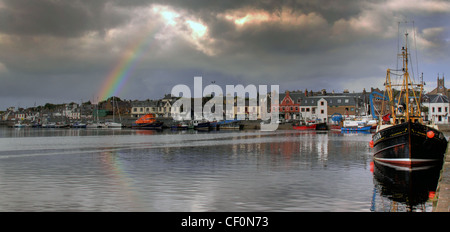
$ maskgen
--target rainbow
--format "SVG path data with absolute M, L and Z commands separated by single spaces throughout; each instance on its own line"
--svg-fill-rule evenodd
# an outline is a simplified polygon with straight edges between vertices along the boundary
M 138 62 L 137 62 L 142 55 L 146 49 L 151 43 L 155 33 L 154 28 L 148 33 L 144 34 L 138 41 L 132 41 L 127 48 L 119 60 L 113 68 L 109 73 L 102 85 L 99 96 L 101 100 L 105 100 L 110 97 L 119 95 L 119 94 L 125 85 L 127 81 L 132 74 Z

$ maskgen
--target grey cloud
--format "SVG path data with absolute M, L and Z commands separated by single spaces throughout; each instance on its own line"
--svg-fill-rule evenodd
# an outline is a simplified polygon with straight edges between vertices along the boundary
M 26 0 L 3 0 L 0 10 L 0 32 L 19 35 L 47 35 L 69 37 L 79 36 L 88 31 L 102 31 L 108 28 L 117 26 L 124 22 L 129 16 L 121 14 L 106 5 L 108 1 L 102 0 L 89 1 L 81 0 L 56 1 L 44 0 L 34 1 Z
M 335 90 L 368 88 L 377 84 L 374 80 L 383 79 L 386 68 L 395 63 L 397 39 L 397 22 L 405 15 L 414 18 L 423 44 L 432 44 L 421 54 L 445 54 L 449 49 L 449 18 L 443 12 L 418 12 L 413 7 L 407 10 L 389 9 L 385 4 L 391 1 L 280 0 L 244 0 L 240 1 L 182 0 L 127 1 L 123 0 L 82 0 L 50 1 L 0 0 L 0 99 L 10 99 L 14 96 L 25 96 L 44 99 L 71 99 L 75 100 L 90 98 L 97 93 L 106 77 L 125 53 L 130 45 L 141 32 L 152 26 L 157 29 L 158 38 L 152 37 L 151 46 L 144 53 L 124 89 L 122 98 L 141 99 L 161 97 L 177 84 L 190 84 L 195 76 L 203 76 L 205 85 L 214 80 L 218 85 L 235 84 L 280 84 L 280 90 L 291 89 Z M 205 54 L 186 38 L 190 29 L 187 24 L 179 25 L 173 30 L 149 11 L 151 3 L 167 6 L 183 15 L 178 20 L 199 20 L 208 27 L 208 38 L 198 42 L 219 52 L 213 55 Z M 303 17 L 306 23 L 277 20 L 245 25 L 241 28 L 225 18 L 224 14 L 241 11 L 245 13 L 250 10 L 263 11 L 274 16 L 285 14 L 294 17 Z M 436 73 L 449 72 L 448 67 L 433 65 L 442 70 L 433 70 L 433 81 Z M 448 62 L 448 55 L 438 60 L 429 56 L 430 63 Z M 1 102 L 0 110 L 9 104 Z

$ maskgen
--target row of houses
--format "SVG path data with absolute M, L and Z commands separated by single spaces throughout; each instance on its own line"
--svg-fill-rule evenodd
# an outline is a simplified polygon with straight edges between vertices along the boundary
M 333 115 L 340 115 L 346 118 L 352 118 L 360 116 L 367 116 L 372 114 L 371 99 L 371 95 L 376 92 L 381 93 L 383 92 L 373 88 L 369 91 L 364 90 L 357 93 L 346 91 L 339 93 L 332 92 L 328 93 L 324 90 L 316 92 L 306 90 L 286 91 L 283 93 L 279 93 L 279 102 L 268 106 L 267 111 L 278 111 L 280 118 L 288 121 L 303 120 L 307 121 L 311 120 L 330 123 L 332 122 Z M 36 111 L 36 107 L 25 109 L 21 108 L 17 110 L 13 107 L 8 108 L 6 112 L 2 115 L 2 120 L 33 120 L 40 117 L 62 117 L 70 119 L 84 119 L 89 120 L 98 116 L 103 117 L 114 113 L 127 117 L 138 118 L 148 113 L 152 113 L 159 117 L 169 118 L 173 116 L 172 109 L 176 112 L 182 112 L 181 108 L 173 108 L 174 103 L 179 99 L 167 93 L 163 98 L 156 100 L 123 100 L 111 98 L 98 104 L 80 104 L 72 103 L 59 105 L 53 109 L 41 108 Z M 450 119 L 449 115 L 450 107 L 449 99 L 446 93 L 446 89 L 438 86 L 438 88 L 423 96 L 424 116 L 425 120 L 432 120 L 438 123 L 449 123 Z M 240 99 L 236 97 L 232 98 L 232 102 L 226 102 L 230 99 L 223 96 L 223 106 L 224 118 L 244 118 L 248 119 L 251 115 L 256 115 L 256 119 L 261 119 L 263 108 L 261 103 L 253 104 L 249 104 L 251 99 Z M 202 98 L 202 106 L 212 98 Z M 438 82 L 438 85 L 443 85 L 443 80 Z M 238 104 L 239 100 L 243 100 L 244 104 Z M 192 99 L 192 109 L 194 104 L 194 100 Z M 440 93 L 438 89 L 444 89 Z M 272 102 L 268 99 L 268 103 Z M 232 107 L 225 107 L 231 105 Z
M 271 106 L 273 111 L 277 108 L 280 113 L 280 117 L 286 120 L 311 120 L 325 122 L 330 122 L 331 117 L 336 114 L 349 118 L 354 118 L 352 117 L 367 115 L 369 107 L 368 94 L 365 90 L 360 93 L 349 93 L 347 90 L 342 93 L 326 93 L 326 89 L 316 93 L 306 91 L 295 91 L 291 92 L 287 91 L 280 95 L 280 104 Z
M 346 91 L 343 93 L 335 93 L 327 94 L 325 90 L 315 93 L 311 91 L 288 91 L 279 94 L 279 104 L 268 105 L 268 112 L 278 110 L 280 118 L 284 119 L 288 121 L 293 120 L 314 120 L 328 122 L 331 116 L 336 113 L 349 117 L 354 117 L 357 115 L 366 115 L 368 107 L 367 93 L 350 93 Z M 171 112 L 172 106 L 178 99 L 167 94 L 163 99 L 157 100 L 136 101 L 132 103 L 131 116 L 137 118 L 148 113 L 153 113 L 160 117 L 170 117 L 175 112 L 181 112 L 181 109 L 174 108 L 174 112 Z M 261 119 L 262 111 L 261 104 L 249 104 L 251 99 L 244 99 L 245 104 L 238 104 L 239 98 L 235 97 L 232 102 L 227 102 L 227 98 L 223 97 L 223 113 L 224 118 L 244 118 L 248 119 L 252 115 L 256 115 L 256 119 Z M 211 98 L 201 99 L 204 105 Z M 232 107 L 225 107 L 231 103 Z M 191 106 L 193 109 L 193 98 Z
M 136 101 L 132 103 L 131 117 L 138 118 L 146 114 L 151 113 L 155 114 L 159 117 L 172 117 L 174 113 L 178 113 L 183 112 L 183 108 L 178 108 L 172 107 L 179 98 L 170 95 L 166 95 L 163 99 L 158 100 L 154 100 Z M 222 102 L 216 102 L 223 104 L 223 118 L 248 118 L 249 115 L 254 114 L 260 115 L 260 108 L 258 103 L 254 106 L 249 104 L 249 99 L 244 99 L 244 104 L 240 105 L 236 103 L 238 100 L 236 97 L 232 102 L 228 102 L 225 97 Z M 216 105 L 214 98 L 207 97 L 200 100 L 202 103 L 202 108 L 206 102 L 211 101 Z M 194 117 L 194 110 L 195 100 L 190 98 L 191 102 L 191 116 Z M 226 109 L 226 105 L 230 105 L 231 104 L 235 105 L 229 110 Z
M 1 115 L 1 119 L 5 121 L 11 121 L 9 120 L 17 121 L 21 120 L 36 121 L 43 118 L 63 118 L 71 120 L 89 119 L 93 117 L 92 116 L 93 109 L 91 105 L 85 105 L 81 106 L 75 103 L 70 103 L 66 104 L 61 104 L 54 107 L 52 109 L 41 107 L 21 108 L 9 107 L 6 112 Z

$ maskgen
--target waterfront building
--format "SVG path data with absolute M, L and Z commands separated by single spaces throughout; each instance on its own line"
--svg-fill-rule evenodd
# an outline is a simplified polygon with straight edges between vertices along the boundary
M 422 104 L 425 115 L 425 120 L 432 121 L 437 124 L 446 124 L 450 122 L 450 118 L 448 114 L 450 109 L 450 105 L 449 101 L 450 95 L 450 90 L 445 87 L 445 79 L 444 74 L 441 79 L 438 73 L 437 80 L 437 84 L 436 88 L 424 95 L 422 100 Z
M 344 117 L 349 118 L 353 118 L 361 115 L 365 115 L 368 108 L 368 100 L 367 93 L 364 91 L 360 93 L 349 93 L 347 90 L 342 93 L 327 93 L 324 89 L 319 92 L 314 92 L 311 90 L 286 92 L 280 95 L 280 105 L 273 105 L 272 109 L 279 106 L 280 118 L 296 120 L 316 120 L 322 122 L 328 122 L 333 114 L 340 114 Z
M 157 115 L 160 117 L 171 117 L 171 109 L 173 104 L 177 99 L 177 97 L 174 97 L 170 94 L 166 94 L 165 97 L 157 101 Z
M 428 94 L 424 95 L 423 102 L 423 106 L 428 107 L 428 114 L 426 119 L 430 121 L 432 121 L 437 124 L 445 124 L 449 123 L 450 119 L 449 114 L 450 105 L 449 100 L 447 96 L 441 93 L 439 94 Z
M 274 107 L 278 107 L 280 115 L 280 118 L 283 118 L 288 121 L 291 120 L 295 120 L 300 118 L 300 104 L 299 102 L 295 102 L 290 96 L 290 92 L 286 91 L 282 99 L 280 95 L 280 104 L 277 106 L 272 106 Z
M 251 104 L 250 106 L 250 100 L 249 98 L 245 98 L 244 101 L 244 105 L 238 104 L 239 98 L 235 98 L 235 106 L 234 104 L 235 112 L 235 119 L 243 118 L 246 119 L 250 119 L 250 115 L 255 115 L 258 120 L 260 117 L 260 115 L 258 113 L 260 112 L 257 99 L 253 99 L 254 104 Z
M 135 118 L 139 118 L 144 115 L 147 114 L 151 113 L 156 114 L 158 113 L 158 101 L 151 100 L 147 100 L 145 101 L 134 101 L 130 104 L 132 105 L 131 112 L 131 117 Z

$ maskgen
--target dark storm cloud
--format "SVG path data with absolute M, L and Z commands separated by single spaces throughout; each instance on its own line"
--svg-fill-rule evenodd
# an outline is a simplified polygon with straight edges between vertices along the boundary
M 88 31 L 102 31 L 119 25 L 125 21 L 130 16 L 122 15 L 107 6 L 108 1 L 104 0 L 96 0 L 92 1 L 86 0 L 73 0 L 63 1 L 41 0 L 4 0 L 0 9 L 0 32 L 18 35 L 46 35 L 70 37 L 78 36 Z
M 0 0 L 0 97 L 13 100 L 15 96 L 48 99 L 86 99 L 94 96 L 108 75 L 139 38 L 146 35 L 152 44 L 143 53 L 122 93 L 122 98 L 141 99 L 161 97 L 177 84 L 191 84 L 193 76 L 203 76 L 205 84 L 215 80 L 217 84 L 280 84 L 280 90 L 291 89 L 335 90 L 352 89 L 358 91 L 365 87 L 377 87 L 389 65 L 395 63 L 398 21 L 415 20 L 417 44 L 424 59 L 439 69 L 432 74 L 446 72 L 438 63 L 448 61 L 450 30 L 450 3 L 446 1 L 393 0 L 389 1 L 369 0 L 365 1 L 353 0 L 341 1 L 327 0 L 259 0 L 222 1 L 200 0 L 28 0 Z M 0 110 L 9 103 L 0 102 Z

